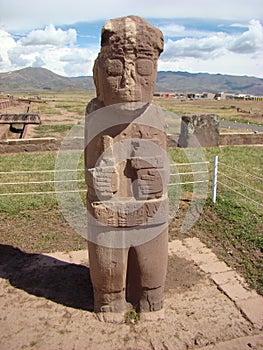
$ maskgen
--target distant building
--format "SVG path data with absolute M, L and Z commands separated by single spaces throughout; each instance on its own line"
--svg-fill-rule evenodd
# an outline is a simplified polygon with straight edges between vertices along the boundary
M 197 92 L 196 93 L 192 92 L 157 92 L 153 95 L 156 97 L 165 98 L 172 98 L 184 100 L 188 99 L 191 100 L 201 99 L 214 100 L 212 99 L 219 100 L 248 100 L 261 101 L 263 100 L 263 96 L 256 96 L 248 94 L 239 94 L 220 92 L 215 93 L 209 92 L 205 92 L 201 93 Z
M 214 99 L 217 100 L 225 100 L 226 98 L 226 94 L 223 92 L 219 92 L 215 94 Z
M 206 99 L 207 99 L 211 100 L 215 98 L 215 93 L 207 92 L 203 92 L 201 96 L 201 98 Z

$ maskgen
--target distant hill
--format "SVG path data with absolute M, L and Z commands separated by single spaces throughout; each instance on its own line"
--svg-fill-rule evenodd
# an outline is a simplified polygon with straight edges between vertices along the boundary
M 244 93 L 256 95 L 263 95 L 263 79 L 245 76 L 236 76 L 216 74 L 200 73 L 195 74 L 184 72 L 166 72 L 162 71 L 158 73 L 156 91 L 160 91 L 164 92 L 168 91 L 187 92 L 219 92 Z M 44 68 L 37 68 L 29 67 L 23 69 L 5 73 L 0 73 L 0 92 L 8 93 L 17 92 L 38 92 L 51 91 L 58 92 L 69 91 L 73 92 L 94 90 L 93 78 L 89 76 L 73 77 L 64 77 L 54 73 Z
M 75 77 L 71 78 L 58 75 L 49 70 L 44 68 L 32 67 L 22 69 L 6 73 L 0 73 L 0 92 L 37 92 L 52 91 L 56 92 L 71 91 L 95 90 L 94 89 L 93 77 Z
M 242 76 L 237 76 L 217 74 L 199 73 L 194 74 L 185 72 L 167 72 L 158 72 L 157 85 L 157 91 L 169 91 L 174 90 L 180 92 L 221 92 L 244 93 L 256 95 L 263 95 L 263 79 L 258 78 L 254 77 Z

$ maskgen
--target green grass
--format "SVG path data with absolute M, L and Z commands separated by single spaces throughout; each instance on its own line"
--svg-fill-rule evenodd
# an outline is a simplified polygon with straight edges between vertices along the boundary
M 9 172 L 35 170 L 37 171 L 42 170 L 53 170 L 55 163 L 55 153 L 50 152 L 46 153 L 39 153 L 21 153 L 9 155 L 5 154 L 0 156 L 0 166 L 1 172 Z M 0 212 L 14 215 L 27 210 L 37 210 L 45 208 L 52 210 L 57 207 L 57 202 L 54 195 L 28 195 L 26 196 L 12 196 L 10 197 L 0 196 Z M 15 182 L 40 181 L 52 180 L 54 176 L 53 172 L 42 174 L 44 173 L 33 174 L 12 174 L 0 175 L 0 183 Z M 36 191 L 45 191 L 52 190 L 49 185 L 44 187 L 44 185 L 5 185 L 0 187 L 0 193 L 26 192 L 27 191 L 31 192 Z
M 255 207 L 251 207 L 250 203 L 239 202 L 228 193 L 224 193 L 224 195 L 219 195 L 215 204 L 208 200 L 204 209 L 204 213 L 193 229 L 191 230 L 190 235 L 197 236 L 209 247 L 214 250 L 218 257 L 225 261 L 227 264 L 244 276 L 250 287 L 256 289 L 258 293 L 263 294 L 263 278 L 262 274 L 263 262 L 262 258 L 263 254 L 262 210 L 260 211 Z
M 34 131 L 36 135 L 34 136 L 35 138 L 44 137 L 48 137 L 57 136 L 58 133 L 60 137 L 66 136 L 67 132 L 74 126 L 71 124 L 64 124 L 62 125 L 39 125 L 35 127 Z
M 6 196 L 0 196 L 0 240 L 1 244 L 5 244 L 12 245 L 26 251 L 39 253 L 44 252 L 77 250 L 86 248 L 86 241 L 69 226 L 60 211 L 55 192 L 53 194 Z M 4 154 L 0 156 L 0 166 L 1 172 L 53 170 L 56 162 L 56 152 L 37 152 L 33 153 Z M 7 182 L 42 181 L 54 180 L 54 172 L 45 173 L 10 174 L 6 175 L 0 174 L 0 183 Z M 54 191 L 54 184 L 32 184 L 30 185 L 10 185 L 0 186 L 0 193 L 12 192 L 27 192 Z M 83 170 L 83 156 L 81 158 L 79 167 Z M 83 176 L 83 172 L 79 172 L 79 177 Z
M 131 311 L 127 311 L 124 316 L 124 320 L 125 324 L 130 325 L 138 324 L 140 320 L 140 314 L 138 313 L 134 310 L 129 310 Z
M 6 171 L 8 172 L 13 171 L 40 170 L 50 170 L 54 169 L 55 162 L 56 158 L 56 152 L 35 152 L 33 153 L 27 153 L 5 154 L 0 154 L 0 166 L 1 172 Z
M 42 105 L 41 105 L 39 109 L 40 109 L 41 115 L 44 114 L 51 115 L 58 114 L 62 114 L 61 111 L 57 110 L 56 107 L 49 104 L 44 104 Z
M 262 205 L 263 181 L 256 178 L 257 177 L 262 179 L 263 147 L 237 147 L 208 148 L 203 150 L 205 158 L 210 162 L 209 167 L 211 175 L 213 159 L 216 154 L 219 158 L 219 172 L 223 173 L 261 192 L 259 193 L 251 190 L 223 176 L 219 173 L 218 178 L 222 183 L 227 185 L 236 191 L 253 200 L 249 200 L 232 191 L 218 183 L 218 188 L 217 201 L 214 205 L 211 200 L 211 181 L 209 188 L 208 197 L 202 214 L 194 226 L 185 234 L 180 233 L 180 215 L 172 224 L 170 228 L 170 235 L 172 239 L 193 236 L 197 236 L 207 245 L 214 250 L 218 257 L 225 261 L 228 265 L 235 269 L 244 276 L 246 280 L 251 287 L 256 289 L 258 293 L 263 294 L 263 278 L 262 274 L 263 262 L 263 210 Z M 171 149 L 170 153 L 174 162 L 187 162 L 188 158 L 199 160 L 202 158 L 202 153 L 195 149 L 184 150 L 178 149 Z M 190 185 L 182 186 L 182 198 L 186 192 L 191 191 Z M 245 174 L 246 173 L 253 174 L 255 178 Z M 241 173 L 234 169 L 239 169 L 243 172 Z M 228 165 L 229 167 L 224 166 L 223 163 Z
M 57 152 L 35 152 L 33 153 L 21 153 L 9 155 L 5 154 L 0 156 L 0 166 L 1 172 L 32 171 L 40 171 L 37 173 L 0 174 L 0 183 L 35 182 L 54 181 L 54 170 L 56 162 Z M 55 191 L 54 194 L 28 195 L 23 196 L 19 195 L 15 196 L 0 196 L 0 212 L 15 215 L 22 212 L 30 210 L 52 210 L 58 207 Z M 31 184 L 9 185 L 0 185 L 0 193 L 46 192 L 54 191 L 54 183 L 49 184 Z M 80 159 L 79 169 L 84 169 L 83 160 L 83 155 Z M 78 174 L 78 178 L 83 178 L 83 173 L 81 170 Z M 85 184 L 79 184 L 79 188 L 84 188 Z M 51 171 L 42 173 L 41 170 L 53 170 Z

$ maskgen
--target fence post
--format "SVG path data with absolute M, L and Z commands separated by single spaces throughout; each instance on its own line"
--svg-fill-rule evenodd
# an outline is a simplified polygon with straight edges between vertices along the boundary
M 216 203 L 217 187 L 217 181 L 218 165 L 218 158 L 217 154 L 214 158 L 213 172 L 213 176 L 212 193 L 212 199 L 213 203 Z

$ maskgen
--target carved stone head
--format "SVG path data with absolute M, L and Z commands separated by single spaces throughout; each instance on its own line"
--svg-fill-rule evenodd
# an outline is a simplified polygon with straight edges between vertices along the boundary
M 113 19 L 107 22 L 102 29 L 101 42 L 101 50 L 95 62 L 93 70 L 94 81 L 96 86 L 97 98 L 103 105 L 108 106 L 116 103 L 131 102 L 140 102 L 151 103 L 155 87 L 157 72 L 157 61 L 159 56 L 163 50 L 163 37 L 162 32 L 141 18 L 136 16 L 128 16 L 121 18 Z

